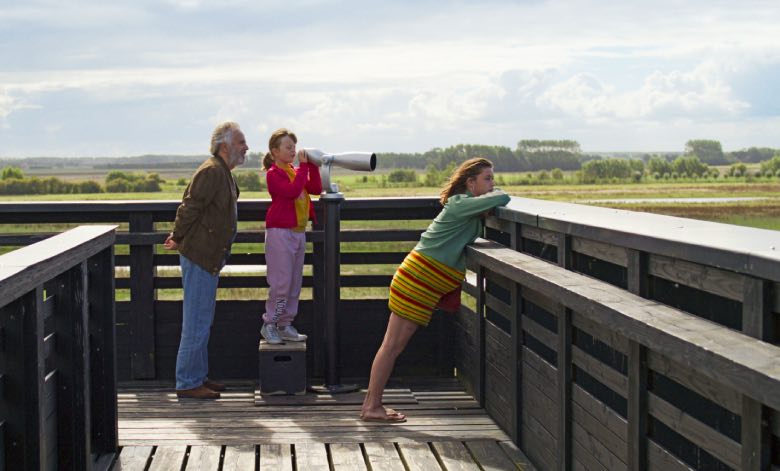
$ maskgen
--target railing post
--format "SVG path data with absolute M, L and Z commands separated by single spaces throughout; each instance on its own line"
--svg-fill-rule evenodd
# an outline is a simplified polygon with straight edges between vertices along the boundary
M 512 438 L 516 445 L 521 446 L 522 442 L 522 380 L 522 367 L 523 363 L 522 352 L 524 343 L 522 326 L 523 304 L 521 285 L 514 283 L 510 294 L 513 317 L 511 324 L 511 345 L 510 360 L 511 364 L 510 381 L 514 395 L 514 406 Z M 512 223 L 510 232 L 511 242 L 511 248 L 516 251 L 522 252 L 521 224 Z
M 742 469 L 747 471 L 768 469 L 770 462 L 771 437 L 768 428 L 768 412 L 761 403 L 743 394 L 741 410 L 741 461 Z M 773 329 L 771 322 L 772 317 L 771 300 L 771 283 L 765 280 L 751 277 L 745 277 L 743 296 L 742 324 L 744 333 L 760 340 L 771 341 Z
M 772 301 L 771 296 L 771 285 L 773 284 L 766 280 L 746 276 L 744 279 L 743 296 L 742 323 L 742 330 L 745 334 L 763 341 L 772 341 L 773 326 L 772 323 L 773 316 L 771 306 Z
M 340 299 L 340 208 L 344 198 L 342 193 L 323 193 L 319 199 L 324 205 L 325 224 L 324 243 L 324 304 L 326 359 L 325 384 L 321 386 L 312 386 L 311 390 L 318 393 L 342 393 L 358 390 L 357 385 L 350 384 L 346 385 L 340 383 L 339 343 L 338 314 Z
M 627 253 L 628 262 L 627 267 L 627 287 L 628 291 L 645 298 L 649 298 L 648 267 L 648 253 L 628 248 Z
M 647 352 L 644 346 L 633 340 L 629 340 L 628 367 L 628 469 L 632 471 L 643 471 L 647 469 L 647 439 L 648 424 L 647 420 L 648 410 L 647 378 L 648 374 L 647 359 Z
M 46 453 L 47 445 L 51 445 L 46 438 L 44 406 L 44 383 L 45 365 L 44 350 L 43 289 L 40 286 L 0 309 L 0 321 L 2 325 L 2 374 L 0 378 L 0 413 L 5 419 L 2 425 L 3 435 L 4 460 L 0 456 L 0 467 L 7 463 L 10 469 L 46 469 Z
M 116 366 L 116 335 L 115 331 L 116 319 L 115 310 L 114 249 L 113 245 L 88 259 L 88 294 L 89 306 L 91 386 L 92 400 L 92 429 L 96 451 L 114 453 L 118 452 L 118 432 Z
M 153 245 L 130 245 L 130 338 L 130 353 L 131 379 L 152 379 L 156 378 L 155 363 L 155 330 L 154 325 L 155 317 L 154 310 L 155 292 L 153 283 L 155 271 L 153 260 Z M 152 213 L 131 213 L 129 220 L 129 229 L 130 233 L 147 232 L 152 232 L 154 228 Z
M 648 372 L 646 347 L 635 341 L 629 339 L 628 366 L 628 438 L 627 442 L 628 450 L 628 463 L 630 471 L 643 471 L 647 469 L 648 412 L 648 403 L 647 380 Z M 645 298 L 649 297 L 648 270 L 648 254 L 634 249 L 627 249 L 627 285 L 628 291 Z
M 558 367 L 559 407 L 559 431 L 558 442 L 559 468 L 563 471 L 569 471 L 572 466 L 572 350 L 572 313 L 570 309 L 561 306 L 557 313 L 558 321 L 558 355 L 557 359 Z
M 312 328 L 311 334 L 307 340 L 307 349 L 312 350 L 309 354 L 312 359 L 313 368 L 309 375 L 315 377 L 324 377 L 325 373 L 325 361 L 326 355 L 324 338 L 324 328 L 325 328 L 323 316 L 319 315 L 317 307 L 324 305 L 325 289 L 324 285 L 325 279 L 324 260 L 325 256 L 324 245 L 324 238 L 318 241 L 314 241 L 312 245 Z M 320 231 L 324 236 L 324 210 L 318 213 L 317 218 L 317 222 L 314 226 L 314 231 Z M 325 208 L 324 204 L 320 207 Z
M 572 245 L 571 236 L 564 233 L 558 233 L 557 255 L 558 259 L 558 265 L 567 269 L 571 269 L 573 263 L 572 250 Z
M 91 437 L 90 384 L 89 379 L 90 365 L 88 319 L 87 264 L 85 260 L 55 279 L 54 293 L 55 299 L 54 329 L 57 346 L 55 360 L 57 376 L 58 444 L 58 466 L 63 469 L 88 469 L 91 461 Z
M 572 313 L 570 309 L 561 307 L 557 312 L 558 322 L 558 355 L 557 359 L 558 367 L 559 407 L 560 414 L 558 427 L 559 433 L 558 440 L 560 469 L 566 471 L 571 469 L 572 461 L 572 362 L 571 358 L 572 328 Z M 557 253 L 558 265 L 566 269 L 571 269 L 573 262 L 571 235 L 563 233 L 558 233 Z
M 475 360 L 477 361 L 476 376 L 477 383 L 475 387 L 476 398 L 482 408 L 485 406 L 486 388 L 485 382 L 486 378 L 486 329 L 485 306 L 485 269 L 480 263 L 476 275 L 477 295 L 476 304 L 477 326 L 477 337 L 478 344 L 477 348 L 478 354 Z

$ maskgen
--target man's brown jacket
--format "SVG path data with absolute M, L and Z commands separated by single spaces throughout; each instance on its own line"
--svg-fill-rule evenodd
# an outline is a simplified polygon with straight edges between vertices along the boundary
M 184 193 L 183 200 L 177 210 L 172 238 L 177 244 L 180 253 L 204 269 L 215 275 L 221 270 L 225 256 L 229 252 L 237 219 L 236 206 L 239 190 L 226 163 L 219 157 L 211 157 L 197 169 Z

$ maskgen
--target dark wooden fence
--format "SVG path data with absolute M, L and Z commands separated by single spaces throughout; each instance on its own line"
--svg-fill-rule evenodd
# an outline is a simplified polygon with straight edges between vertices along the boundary
M 778 330 L 780 259 L 775 249 L 780 239 L 777 232 L 595 207 L 514 198 L 509 207 L 499 209 L 489 223 L 488 237 L 501 243 L 485 242 L 469 249 L 468 259 L 477 277 L 467 289 L 477 300 L 478 316 L 465 307 L 457 318 L 457 371 L 488 409 L 541 469 L 778 469 L 780 458 L 780 354 Z
M 129 269 L 130 276 L 115 279 L 118 293 L 129 293 L 129 300 L 122 298 L 116 302 L 118 376 L 120 380 L 154 379 L 168 381 L 173 379 L 181 325 L 181 300 L 158 300 L 160 290 L 181 288 L 181 279 L 178 274 L 158 273 L 160 267 L 179 266 L 178 254 L 161 248 L 179 203 L 174 201 L 101 201 L 70 203 L 0 203 L 0 246 L 25 245 L 52 235 L 44 231 L 47 224 L 118 223 L 116 267 Z M 374 288 L 387 290 L 394 269 L 418 239 L 425 226 L 441 208 L 436 198 L 393 198 L 389 199 L 347 199 L 341 205 L 341 246 L 351 248 L 340 253 L 342 292 L 351 288 Z M 221 379 L 251 379 L 257 377 L 257 351 L 264 301 L 259 295 L 249 299 L 219 299 L 210 343 L 210 375 Z M 339 304 L 339 327 L 340 377 L 367 377 L 374 354 L 384 336 L 388 314 L 386 292 L 363 299 L 343 299 Z M 296 323 L 300 330 L 308 334 L 307 370 L 312 382 L 325 378 L 327 357 L 323 313 L 324 299 L 324 258 L 323 203 L 315 202 L 319 224 L 306 235 L 312 246 L 305 259 L 307 274 L 304 278 L 304 288 L 312 288 L 312 298 L 302 301 Z M 435 320 L 399 360 L 397 375 L 416 375 L 451 376 L 454 366 L 450 341 L 453 325 L 445 317 Z M 264 239 L 263 220 L 270 201 L 264 200 L 238 201 L 240 229 L 228 264 L 238 267 L 264 265 L 265 259 L 261 244 Z M 265 275 L 221 276 L 219 288 L 267 288 Z M 386 274 L 356 274 L 364 265 L 387 264 Z M 2 225 L 30 225 L 31 230 L 21 234 L 9 234 Z M 361 225 L 361 220 L 385 225 L 374 229 L 355 229 L 350 225 Z M 404 248 L 388 249 L 382 245 L 400 241 Z M 407 229 L 410 220 L 419 229 Z M 35 233 L 37 227 L 44 227 L 43 232 Z
M 579 205 L 515 198 L 488 220 L 487 241 L 469 250 L 468 260 L 476 275 L 467 286 L 479 316 L 466 306 L 457 316 L 435 316 L 431 326 L 418 334 L 398 363 L 396 375 L 451 376 L 454 371 L 541 469 L 777 469 L 780 464 L 780 356 L 779 352 L 780 266 L 777 232 Z M 178 257 L 159 248 L 168 231 L 160 225 L 172 222 L 178 202 L 86 202 L 82 203 L 0 203 L 0 222 L 10 224 L 110 222 L 122 225 L 117 238 L 117 267 L 129 267 L 130 278 L 116 278 L 117 288 L 129 291 L 130 299 L 116 302 L 119 378 L 172 380 L 181 322 L 181 301 L 158 300 L 160 290 L 181 287 L 180 276 L 159 276 L 157 267 L 178 265 Z M 343 292 L 353 287 L 388 288 L 392 272 L 353 275 L 351 269 L 365 265 L 397 266 L 439 207 L 435 198 L 397 198 L 389 199 L 346 199 L 340 207 L 340 284 Z M 262 299 L 220 299 L 209 351 L 212 375 L 222 378 L 255 378 Z M 385 292 L 363 299 L 343 299 L 338 305 L 339 370 L 343 376 L 365 378 L 384 331 L 388 314 Z M 313 247 L 305 259 L 311 273 L 304 278 L 304 286 L 312 288 L 312 299 L 302 303 L 297 324 L 310 335 L 308 361 L 310 379 L 325 377 L 323 226 L 306 234 Z M 240 201 L 239 220 L 243 223 L 229 265 L 263 265 L 262 249 L 241 244 L 263 242 L 262 220 L 269 201 Z M 265 276 L 222 276 L 220 288 L 254 288 L 266 286 Z M 0 245 L 24 245 L 46 236 L 40 234 L 0 235 Z M 354 229 L 351 221 L 371 221 L 374 229 Z M 403 247 L 388 248 L 376 245 L 402 241 Z M 322 222 L 322 203 L 314 205 Z M 376 221 L 390 221 L 380 228 Z
M 117 451 L 117 418 L 114 327 L 114 267 L 113 262 L 114 226 L 84 226 L 0 256 L 0 469 L 107 469 Z

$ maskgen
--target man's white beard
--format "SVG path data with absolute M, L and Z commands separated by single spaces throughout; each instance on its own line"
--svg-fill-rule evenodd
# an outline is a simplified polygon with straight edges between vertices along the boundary
M 233 167 L 236 167 L 244 164 L 245 160 L 245 155 L 243 154 L 239 151 L 235 151 L 230 153 L 230 162 Z

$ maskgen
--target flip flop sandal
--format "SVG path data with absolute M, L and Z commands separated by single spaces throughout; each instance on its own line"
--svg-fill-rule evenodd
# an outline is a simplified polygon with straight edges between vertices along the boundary
M 402 423 L 407 421 L 406 417 L 401 415 L 388 414 L 383 417 L 360 417 L 360 420 L 366 422 L 394 423 Z

